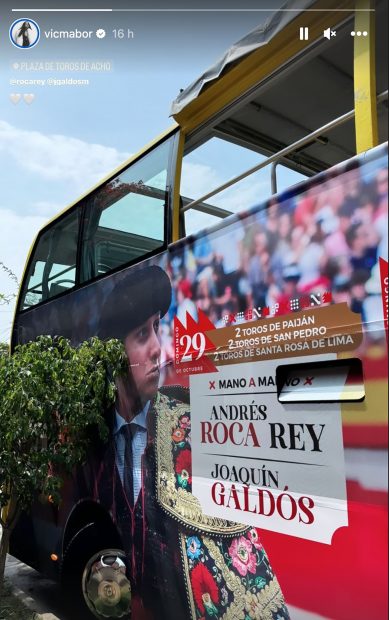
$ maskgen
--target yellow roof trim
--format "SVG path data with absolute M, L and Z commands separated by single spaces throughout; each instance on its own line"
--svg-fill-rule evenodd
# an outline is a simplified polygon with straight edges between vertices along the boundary
M 357 7 L 362 10 L 356 13 L 354 31 L 361 31 L 368 30 L 369 37 L 354 37 L 354 90 L 355 112 L 356 152 L 361 153 L 378 145 L 378 131 L 376 85 L 375 40 L 375 13 L 365 10 L 373 8 L 374 2 L 370 0 L 357 0 Z
M 213 116 L 272 73 L 304 49 L 309 47 L 314 40 L 323 36 L 323 30 L 329 26 L 329 20 L 333 26 L 344 20 L 348 13 L 339 10 L 332 13 L 330 21 L 328 12 L 309 11 L 301 13 L 268 43 L 243 58 L 212 83 L 191 102 L 173 117 L 186 133 L 190 133 L 206 122 Z M 310 7 L 312 9 L 354 9 L 354 3 L 349 0 L 321 0 Z M 300 41 L 298 35 L 298 28 L 307 26 L 311 35 L 309 41 Z
M 172 238 L 173 243 L 180 238 L 180 214 L 181 180 L 182 164 L 184 149 L 184 135 L 180 130 L 176 161 L 175 166 L 174 179 L 172 200 L 173 208 L 173 215 Z

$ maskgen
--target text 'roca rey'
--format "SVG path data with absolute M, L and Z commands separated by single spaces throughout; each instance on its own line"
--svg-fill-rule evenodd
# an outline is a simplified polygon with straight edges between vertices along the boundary
M 236 446 L 260 448 L 263 443 L 260 439 L 261 433 L 254 421 L 264 422 L 267 418 L 267 405 L 256 405 L 253 400 L 252 404 L 230 405 L 213 405 L 211 412 L 210 421 L 201 421 L 200 425 L 201 431 L 201 443 L 222 445 L 230 443 Z M 320 442 L 325 428 L 325 424 L 304 423 L 306 424 L 292 423 L 268 422 L 270 433 L 270 443 L 268 447 L 274 449 L 321 452 Z

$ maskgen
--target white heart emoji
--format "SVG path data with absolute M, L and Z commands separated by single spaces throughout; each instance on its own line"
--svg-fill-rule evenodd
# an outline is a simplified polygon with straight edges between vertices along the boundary
M 23 98 L 24 100 L 27 104 L 31 104 L 35 98 L 35 95 L 33 94 L 23 94 Z
M 21 94 L 17 94 L 13 93 L 14 94 L 10 94 L 10 100 L 15 104 L 19 103 L 19 102 L 21 98 Z

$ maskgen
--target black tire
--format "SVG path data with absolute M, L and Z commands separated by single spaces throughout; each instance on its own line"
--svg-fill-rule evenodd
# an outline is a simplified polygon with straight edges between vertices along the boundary
M 65 551 L 64 555 L 62 575 L 62 584 L 66 590 L 69 596 L 69 603 L 73 612 L 76 611 L 77 615 L 73 620 L 90 620 L 98 618 L 109 618 L 109 616 L 104 616 L 93 614 L 86 601 L 86 596 L 83 591 L 83 577 L 86 567 L 90 565 L 91 559 L 104 550 L 111 550 L 115 549 L 121 553 L 117 548 L 117 540 L 113 540 L 107 537 L 97 523 L 89 523 L 76 533 L 69 543 Z M 130 618 L 129 614 L 124 618 Z

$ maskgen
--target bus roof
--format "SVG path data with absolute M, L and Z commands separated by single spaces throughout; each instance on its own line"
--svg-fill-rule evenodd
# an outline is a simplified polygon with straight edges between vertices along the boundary
M 172 114 L 193 149 L 211 136 L 221 138 L 269 157 L 336 119 L 354 110 L 356 105 L 354 84 L 370 84 L 370 76 L 374 76 L 374 84 L 371 88 L 372 101 L 378 95 L 384 95 L 387 88 L 387 1 L 377 0 L 374 10 L 356 13 L 354 0 L 287 0 L 282 9 L 275 10 L 251 32 L 231 47 L 218 62 L 213 65 L 181 93 L 172 104 Z M 310 176 L 351 157 L 355 152 L 355 137 L 354 124 L 338 123 L 301 149 L 283 159 L 284 163 Z M 376 51 L 369 56 L 365 48 L 364 37 L 351 37 L 356 18 L 367 26 L 370 19 L 372 36 L 368 44 Z M 381 137 L 387 135 L 386 107 L 380 104 L 377 111 Z M 330 42 L 324 34 L 331 27 L 337 34 Z M 358 114 L 359 125 L 365 129 L 365 110 Z M 370 103 L 368 95 L 364 90 L 367 108 Z M 302 37 L 300 29 L 306 29 L 307 35 Z M 366 58 L 374 58 L 368 68 Z M 374 21 L 377 33 L 374 38 Z
M 337 50 L 336 58 L 331 58 L 335 40 L 329 45 L 323 35 L 324 30 L 329 27 L 347 26 L 353 23 L 355 7 L 353 0 L 287 0 L 281 9 L 273 10 L 268 18 L 259 23 L 255 29 L 236 43 L 213 65 L 188 87 L 181 92 L 172 104 L 171 113 L 185 134 L 189 134 L 220 117 L 248 97 L 257 89 L 271 81 L 274 92 L 274 81 L 286 72 L 292 76 L 293 70 L 301 64 L 307 65 L 318 44 L 322 45 L 321 56 L 330 56 L 325 70 L 330 71 L 336 80 L 344 73 L 344 84 L 340 85 L 336 82 L 336 100 L 343 96 L 342 89 L 337 86 L 344 86 L 347 94 L 352 93 L 352 67 L 344 67 L 343 50 Z M 290 104 L 285 96 L 285 86 L 281 102 L 277 91 L 278 106 L 283 107 L 282 114 L 288 116 Z M 303 124 L 307 117 L 300 107 L 292 112 L 296 115 L 295 120 Z M 308 66 L 305 66 L 305 91 L 307 91 L 312 76 Z M 307 28 L 307 38 L 299 36 L 300 29 Z M 293 142 L 293 136 L 286 136 L 289 142 Z M 317 67 L 313 67 L 313 73 L 317 73 Z M 351 156 L 349 150 L 345 157 Z M 323 106 L 328 104 L 327 98 Z
M 213 82 L 217 80 L 231 65 L 237 61 L 242 59 L 250 53 L 267 44 L 293 20 L 295 19 L 309 7 L 314 4 L 314 0 L 287 0 L 280 9 L 269 10 L 263 18 L 252 31 L 235 43 L 210 67 L 185 89 L 181 91 L 177 97 L 173 102 L 171 108 L 171 114 L 173 117 L 200 95 L 202 91 Z

